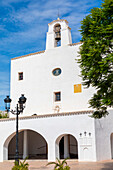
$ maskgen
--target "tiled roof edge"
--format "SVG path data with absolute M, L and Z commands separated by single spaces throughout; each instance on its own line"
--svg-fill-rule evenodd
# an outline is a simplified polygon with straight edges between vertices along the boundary
M 17 57 L 10 59 L 13 60 L 23 58 L 29 56 L 38 54 L 46 52 L 44 51 L 46 50 L 43 51 L 32 53 L 25 55 Z
M 41 51 L 33 53 L 32 53 L 25 55 L 13 58 L 10 60 L 14 60 L 26 57 L 33 55 L 40 54 L 45 52 L 45 50 Z M 74 46 L 79 44 L 83 44 L 80 42 L 77 43 L 69 44 L 69 46 Z
M 69 46 L 73 46 L 77 45 L 82 44 L 82 42 L 78 42 L 78 43 L 69 44 Z
M 65 21 L 68 25 L 68 21 L 65 19 L 56 19 L 58 20 L 54 20 L 47 25 L 50 25 L 55 22 L 61 22 Z
M 93 113 L 93 110 L 87 110 L 89 111 L 85 111 L 71 112 L 57 113 L 51 114 L 37 115 L 22 117 L 20 117 L 19 120 L 30 119 L 35 119 L 42 118 L 53 117 L 68 116 L 77 115 L 84 114 L 88 114 Z M 0 122 L 7 121 L 13 121 L 16 119 L 14 118 L 6 118 L 4 119 L 0 119 Z

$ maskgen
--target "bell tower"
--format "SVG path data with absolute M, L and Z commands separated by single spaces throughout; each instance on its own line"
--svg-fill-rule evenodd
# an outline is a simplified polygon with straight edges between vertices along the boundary
M 57 18 L 59 19 L 55 20 L 48 24 L 49 29 L 48 27 L 48 29 L 46 43 L 46 50 L 55 48 L 61 46 L 65 46 L 69 44 L 72 44 L 71 32 L 71 28 L 68 25 L 68 21 L 63 19 L 61 19 Z

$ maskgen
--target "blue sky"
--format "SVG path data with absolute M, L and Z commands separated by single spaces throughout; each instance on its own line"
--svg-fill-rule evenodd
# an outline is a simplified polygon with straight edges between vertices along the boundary
M 78 30 L 80 29 L 80 22 L 85 16 L 89 14 L 90 10 L 94 7 L 99 7 L 102 2 L 102 0 L 59 0 L 55 1 L 51 0 L 0 0 L 0 110 L 4 110 L 4 104 L 3 100 L 5 96 L 10 94 L 10 60 L 15 57 L 34 52 L 40 51 L 45 49 L 46 35 L 46 33 L 48 29 L 48 23 L 56 19 L 57 19 L 58 9 L 59 9 L 60 14 L 60 18 L 65 19 L 67 19 L 72 30 L 72 35 L 73 43 L 78 42 L 79 42 L 81 38 L 80 34 Z

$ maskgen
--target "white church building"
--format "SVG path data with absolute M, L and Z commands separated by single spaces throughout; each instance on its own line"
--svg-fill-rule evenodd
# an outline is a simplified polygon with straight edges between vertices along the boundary
M 78 159 L 78 161 L 95 161 L 113 159 L 113 109 L 109 110 L 109 114 L 106 118 L 98 119 L 94 119 L 89 116 L 94 112 L 89 108 L 88 101 L 95 91 L 91 86 L 88 90 L 82 86 L 82 80 L 80 76 L 80 69 L 76 60 L 79 52 L 80 43 L 72 44 L 71 29 L 68 25 L 67 20 L 62 19 L 58 19 L 48 24 L 48 29 L 46 41 L 46 49 L 43 51 L 30 54 L 14 58 L 11 61 L 11 92 L 10 92 L 12 101 L 11 105 L 11 109 L 14 109 L 21 94 L 24 94 L 27 99 L 26 106 L 23 113 L 19 115 L 19 157 L 23 160 L 27 155 L 29 159 L 46 159 L 49 161 L 54 161 L 58 158 L 61 159 L 69 157 L 71 159 Z M 9 119 L 0 119 L 0 161 L 14 159 L 15 153 L 15 116 L 11 114 Z

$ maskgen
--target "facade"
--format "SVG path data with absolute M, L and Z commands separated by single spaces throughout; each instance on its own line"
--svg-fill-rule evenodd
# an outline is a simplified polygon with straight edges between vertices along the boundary
M 67 21 L 59 18 L 47 25 L 50 26 L 47 33 L 46 46 L 46 50 L 44 51 L 23 56 L 12 59 L 11 64 L 11 99 L 12 97 L 11 109 L 14 109 L 21 94 L 25 94 L 27 98 L 26 106 L 23 113 L 19 117 L 19 152 L 20 158 L 24 158 L 27 156 L 31 159 L 48 159 L 48 161 L 55 161 L 56 158 L 64 158 L 77 159 L 80 161 L 97 161 L 101 160 L 112 159 L 113 155 L 113 126 L 112 122 L 113 118 L 113 109 L 109 110 L 109 115 L 105 118 L 98 120 L 90 117 L 93 111 L 89 108 L 88 101 L 95 91 L 91 86 L 89 89 L 85 89 L 82 85 L 82 81 L 80 75 L 80 69 L 76 60 L 78 55 L 79 49 L 81 44 L 79 43 L 72 44 L 71 33 L 71 29 L 68 25 Z M 0 120 L 0 139 L 0 161 L 11 159 L 14 159 L 15 151 L 15 117 L 10 113 L 10 118 L 6 119 Z
M 26 56 L 24 56 L 12 59 L 11 64 L 11 93 L 12 103 L 11 108 L 15 108 L 17 101 L 21 94 L 25 94 L 27 98 L 26 108 L 24 111 L 23 116 L 30 116 L 34 114 L 40 115 L 45 114 L 50 114 L 58 112 L 60 113 L 64 112 L 68 112 L 90 110 L 88 103 L 88 99 L 90 98 L 94 91 L 92 88 L 88 89 L 84 89 L 82 86 L 82 81 L 80 75 L 80 69 L 75 59 L 77 59 L 80 43 L 72 44 L 71 35 L 70 29 L 66 20 L 57 20 L 49 23 L 49 29 L 47 33 L 46 50 L 41 52 L 36 53 Z M 57 26 L 61 27 L 60 33 L 60 39 L 57 43 L 55 31 L 55 27 L 59 27 Z M 60 100 L 56 101 L 55 97 L 60 95 Z M 23 79 L 19 81 L 19 79 L 23 73 Z M 57 70 L 60 74 L 58 76 L 53 74 L 57 74 Z M 58 43 L 62 45 L 57 47 Z M 78 89 L 80 91 L 75 91 Z

